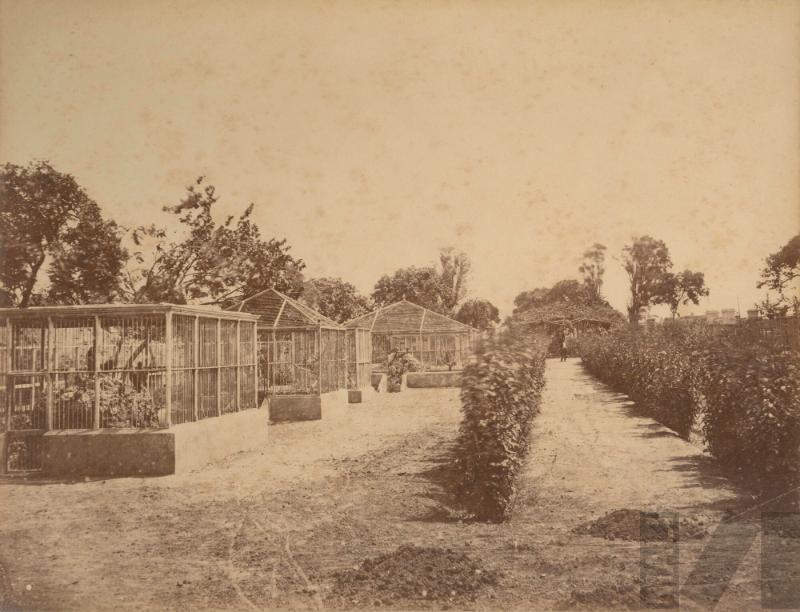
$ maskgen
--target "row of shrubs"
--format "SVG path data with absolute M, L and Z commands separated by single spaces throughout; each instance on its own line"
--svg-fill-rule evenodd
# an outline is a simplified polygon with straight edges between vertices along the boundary
M 800 486 L 800 353 L 745 330 L 668 324 L 650 329 L 627 327 L 608 332 L 582 336 L 578 347 L 581 358 L 589 371 L 616 390 L 625 393 L 654 418 L 686 437 L 694 430 L 701 434 L 708 451 L 728 469 L 740 475 L 760 494 L 773 496 Z
M 475 519 L 487 521 L 502 521 L 510 515 L 515 497 L 515 478 L 528 450 L 533 417 L 538 413 L 544 382 L 545 359 L 547 344 L 546 338 L 534 337 L 521 339 L 506 335 L 500 335 L 480 342 L 473 358 L 463 371 L 461 391 L 462 417 L 454 454 L 455 492 L 459 501 Z

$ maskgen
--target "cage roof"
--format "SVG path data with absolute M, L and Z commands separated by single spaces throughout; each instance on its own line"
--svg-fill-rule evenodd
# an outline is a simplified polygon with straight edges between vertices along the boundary
M 110 303 L 106 304 L 90 304 L 47 306 L 35 306 L 23 308 L 0 308 L 0 318 L 18 318 L 22 317 L 31 318 L 52 316 L 50 317 L 87 317 L 96 315 L 107 316 L 141 316 L 171 312 L 177 314 L 247 320 L 256 320 L 253 316 L 244 311 L 240 312 L 234 312 L 223 310 L 217 306 L 207 305 L 188 305 L 164 303 L 144 304 Z
M 374 333 L 420 334 L 431 333 L 467 333 L 475 331 L 472 327 L 404 299 L 400 301 L 373 311 L 345 323 L 346 328 L 361 328 L 368 329 Z
M 274 289 L 268 289 L 247 298 L 232 308 L 232 310 L 260 315 L 260 322 L 277 329 L 286 328 L 321 327 L 336 329 L 344 329 L 341 325 L 302 303 Z

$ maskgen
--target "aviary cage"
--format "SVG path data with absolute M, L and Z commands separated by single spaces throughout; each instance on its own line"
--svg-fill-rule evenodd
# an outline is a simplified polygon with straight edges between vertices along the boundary
M 88 430 L 134 428 L 158 429 L 257 407 L 256 326 L 255 317 L 204 307 L 169 305 L 128 305 L 114 304 L 0 309 L 0 401 L 4 414 L 2 429 L 8 433 L 6 470 L 13 471 L 41 468 L 40 436 L 52 430 Z
M 289 395 L 319 395 L 347 388 L 346 329 L 310 308 L 274 289 L 270 289 L 249 297 L 234 308 L 238 311 L 259 315 L 258 334 L 259 397 Z

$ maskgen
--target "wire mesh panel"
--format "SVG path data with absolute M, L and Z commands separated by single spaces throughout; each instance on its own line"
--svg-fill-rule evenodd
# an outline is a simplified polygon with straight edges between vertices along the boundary
M 245 410 L 252 409 L 257 407 L 255 394 L 256 384 L 256 366 L 252 365 L 248 366 L 242 366 L 240 370 L 240 410 Z
M 6 445 L 6 469 L 10 472 L 19 472 L 40 470 L 42 467 L 43 452 L 42 445 L 42 433 L 37 433 L 25 432 L 24 434 L 17 432 L 10 432 Z
M 321 365 L 320 363 L 321 375 L 320 388 L 323 393 L 346 387 L 346 375 L 345 332 L 341 330 L 329 330 L 321 329 L 320 353 Z
M 220 404 L 220 412 L 223 414 L 237 411 L 237 400 L 236 395 L 237 391 L 236 384 L 236 367 L 222 367 L 220 370 L 219 382 Z
M 367 329 L 348 329 L 345 338 L 347 365 L 347 388 L 353 389 L 358 388 L 362 388 L 370 385 L 370 377 L 372 370 L 372 351 L 371 334 Z
M 198 370 L 198 390 L 199 396 L 198 415 L 200 419 L 212 417 L 217 415 L 217 373 L 216 368 L 203 368 Z
M 319 377 L 318 330 L 277 331 L 258 329 L 258 373 L 259 395 L 268 394 L 284 395 L 289 394 L 318 394 Z
M 217 366 L 217 320 L 208 318 L 200 318 L 199 323 L 199 341 L 200 345 L 199 366 L 204 367 Z
M 319 364 L 320 357 L 319 334 L 317 330 L 292 331 L 294 393 L 314 394 L 318 392 L 320 383 Z
M 51 429 L 85 429 L 93 427 L 93 421 L 95 398 L 94 346 L 95 338 L 95 321 L 93 317 L 77 317 L 52 320 L 52 355 L 51 372 L 53 407 Z
M 380 334 L 372 334 L 372 362 L 375 367 L 385 369 L 387 364 L 388 355 L 390 350 L 390 338 L 388 335 Z
M 41 371 L 45 369 L 47 344 L 47 320 L 24 320 L 14 322 L 12 329 L 12 370 L 19 372 Z
M 144 315 L 124 317 L 100 317 L 101 329 L 98 345 L 100 364 L 99 390 L 100 396 L 100 427 L 157 427 L 166 404 L 165 374 L 166 362 L 166 321 L 164 315 Z
M 172 370 L 171 389 L 171 421 L 173 425 L 192 421 L 194 417 L 195 343 L 194 339 L 195 329 L 195 316 L 173 315 L 172 324 L 172 336 L 171 359 Z
M 255 325 L 249 322 L 242 322 L 240 326 L 240 364 L 245 365 L 255 365 L 255 355 L 254 351 L 255 333 Z
M 17 472 L 42 469 L 42 442 L 41 435 L 47 427 L 47 414 L 49 383 L 47 374 L 23 374 L 9 373 L 3 375 L 3 403 L 4 428 L 9 430 L 5 444 L 5 460 L 7 472 Z M 47 320 L 12 321 L 11 328 L 3 327 L 3 371 L 39 372 L 47 368 Z
M 416 359 L 422 363 L 424 363 L 423 359 L 421 342 L 422 338 L 416 334 L 414 335 L 394 335 L 390 337 L 389 342 L 390 351 L 404 351 L 409 353 Z
M 345 341 L 345 348 L 347 359 L 347 389 L 354 389 L 358 388 L 358 379 L 357 360 L 358 356 L 356 334 L 358 330 L 348 330 Z
M 218 323 L 217 319 L 200 317 L 198 326 L 199 358 L 198 382 L 199 404 L 198 415 L 200 419 L 217 416 L 217 373 Z
M 444 335 L 437 334 L 424 336 L 423 360 L 422 360 L 426 369 L 431 370 L 442 370 L 457 368 L 462 362 L 460 348 L 459 337 L 454 334 L 448 334 Z
M 232 321 L 224 320 L 220 322 L 220 365 L 235 365 L 237 356 L 236 332 L 237 326 L 237 321 Z
M 45 429 L 47 425 L 47 379 L 45 375 L 24 375 L 12 374 L 8 376 L 10 408 L 9 430 L 15 430 Z
M 237 321 L 221 320 L 219 329 L 220 341 L 220 365 L 225 367 L 220 367 L 219 377 L 220 413 L 226 413 L 234 412 L 238 409 L 237 402 L 237 370 L 236 366 L 237 360 Z
M 0 318 L 0 431 L 5 431 L 7 427 L 6 411 L 8 410 L 7 379 L 7 374 L 10 368 L 9 352 L 10 336 L 7 320 Z

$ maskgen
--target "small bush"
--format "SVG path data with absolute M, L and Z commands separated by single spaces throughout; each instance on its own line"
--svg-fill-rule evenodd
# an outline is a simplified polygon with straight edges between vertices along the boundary
M 546 342 L 541 339 L 513 340 L 507 336 L 483 341 L 477 348 L 474 359 L 465 367 L 462 377 L 461 397 L 463 414 L 455 451 L 456 480 L 454 484 L 456 495 L 470 513 L 479 520 L 502 521 L 510 515 L 515 493 L 514 480 L 528 449 L 532 419 L 538 411 L 544 380 Z
M 408 372 L 413 372 L 420 371 L 422 367 L 420 361 L 413 356 L 410 352 L 399 351 L 391 354 L 388 359 L 387 368 L 387 376 L 389 382 L 396 385 L 400 385 L 404 374 Z

